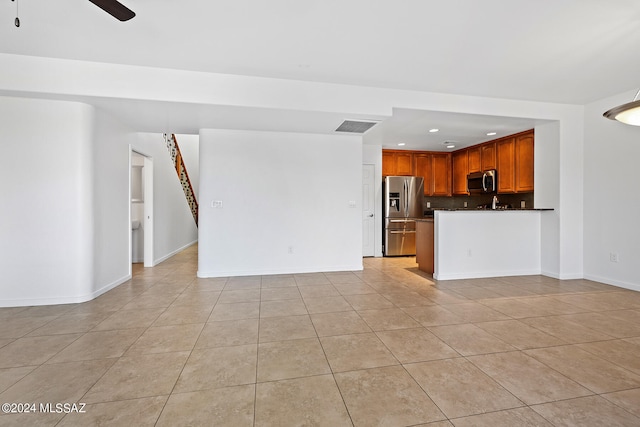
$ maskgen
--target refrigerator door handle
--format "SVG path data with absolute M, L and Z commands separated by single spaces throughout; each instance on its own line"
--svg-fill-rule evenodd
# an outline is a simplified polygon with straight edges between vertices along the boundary
M 389 231 L 389 234 L 414 234 L 417 232 L 414 230 L 404 230 L 400 231 Z
M 406 179 L 405 178 L 404 183 L 405 199 L 404 197 L 405 205 L 404 212 L 405 216 L 408 216 L 409 206 L 409 195 L 408 180 Z

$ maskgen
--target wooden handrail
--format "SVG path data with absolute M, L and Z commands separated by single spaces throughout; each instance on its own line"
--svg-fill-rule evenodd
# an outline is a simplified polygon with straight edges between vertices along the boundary
M 193 217 L 197 227 L 198 223 L 198 214 L 199 206 L 182 156 L 175 133 L 170 135 L 165 134 L 165 140 L 177 174 L 184 192 L 186 198 L 192 212 Z

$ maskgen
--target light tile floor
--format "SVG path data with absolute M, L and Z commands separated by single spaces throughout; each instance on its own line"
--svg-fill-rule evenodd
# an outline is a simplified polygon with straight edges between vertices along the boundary
M 560 281 L 540 276 L 434 282 L 416 269 L 413 258 L 364 259 L 365 271 L 208 279 L 196 279 L 197 247 L 191 247 L 151 270 L 135 264 L 133 279 L 92 301 L 82 304 L 0 309 L 0 403 L 39 403 L 85 403 L 84 413 L 29 413 L 0 415 L 0 425 L 85 426 L 101 425 L 156 426 L 285 426 L 289 425 L 360 426 L 640 426 L 640 293 L 583 280 Z

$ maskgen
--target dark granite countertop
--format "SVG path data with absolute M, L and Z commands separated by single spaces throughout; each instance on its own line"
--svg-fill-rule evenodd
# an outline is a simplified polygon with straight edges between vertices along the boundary
M 447 211 L 451 212 L 455 211 L 474 212 L 500 212 L 523 211 L 553 211 L 553 208 L 511 208 L 499 207 L 496 209 L 470 208 L 433 208 L 429 210 L 425 211 L 425 218 L 431 218 L 434 211 Z

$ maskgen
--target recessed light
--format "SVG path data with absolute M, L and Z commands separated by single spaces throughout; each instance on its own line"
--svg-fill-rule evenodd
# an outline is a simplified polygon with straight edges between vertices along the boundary
M 435 128 L 429 130 L 430 133 L 434 133 L 439 131 L 439 129 Z
M 489 132 L 485 135 L 490 136 L 492 136 L 497 134 L 497 132 Z
M 445 141 L 441 143 L 447 148 L 455 148 L 456 146 L 456 142 L 454 141 Z
M 399 143 L 396 145 L 400 146 L 404 146 L 407 144 L 403 143 Z

